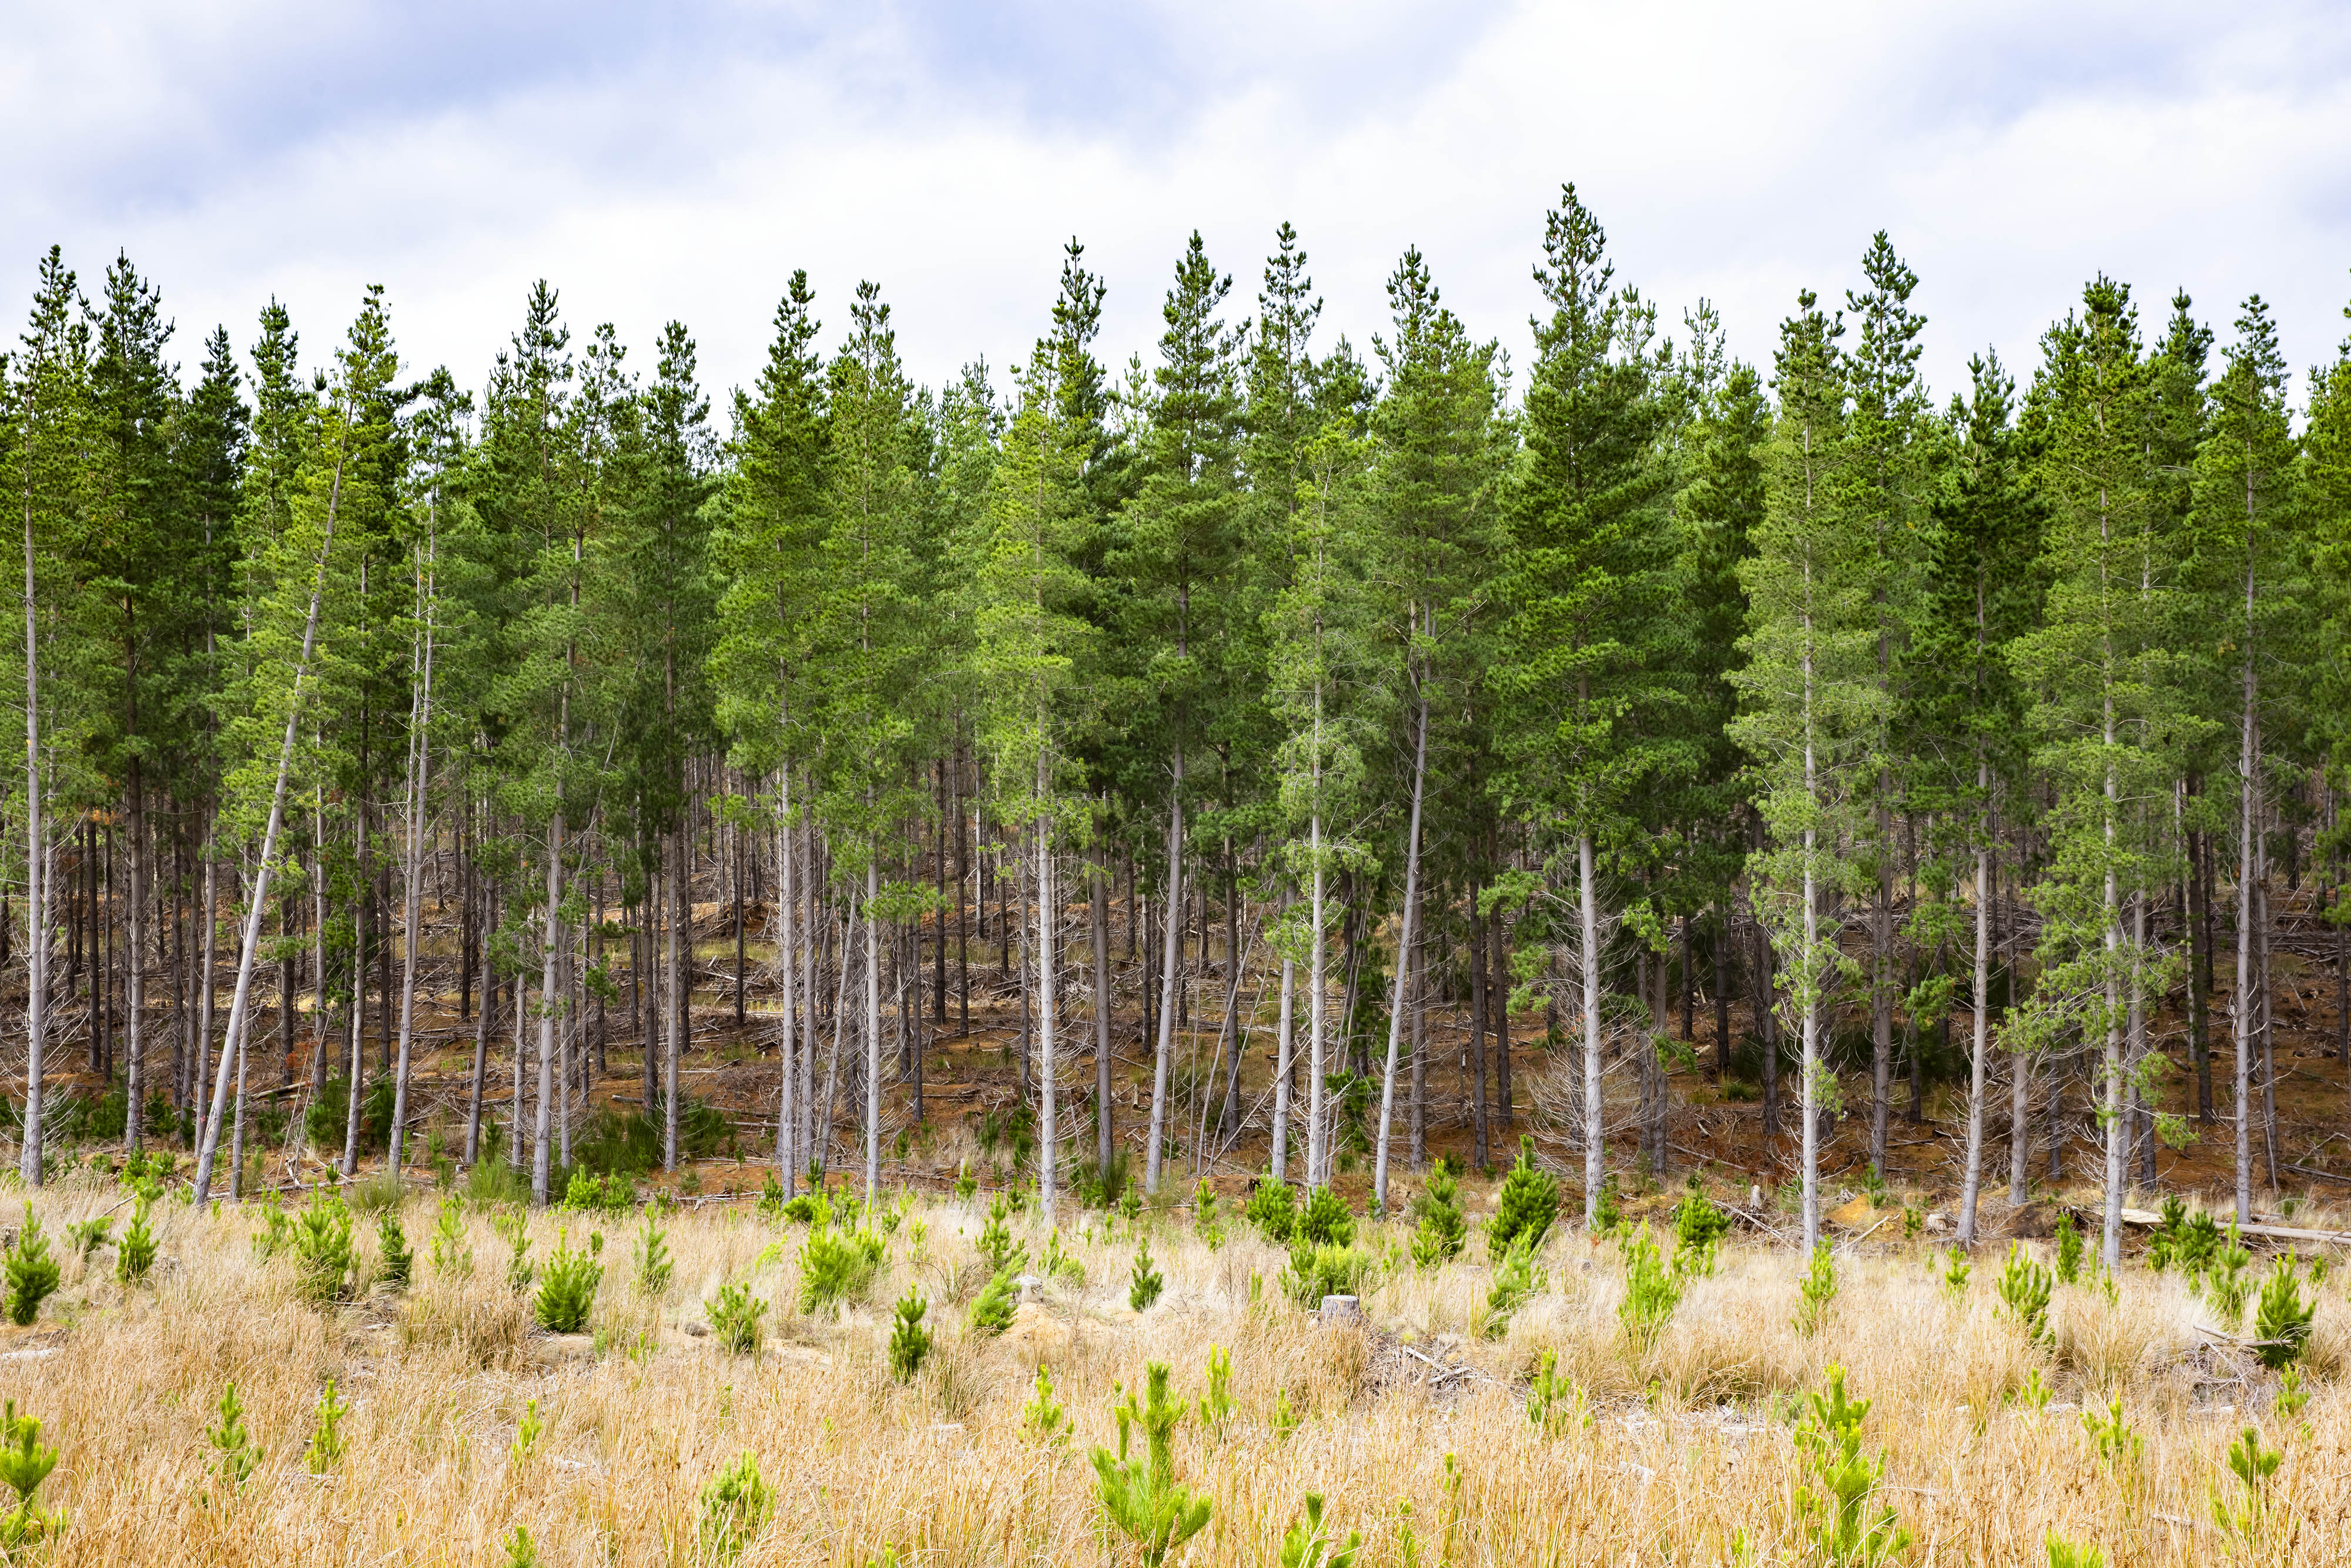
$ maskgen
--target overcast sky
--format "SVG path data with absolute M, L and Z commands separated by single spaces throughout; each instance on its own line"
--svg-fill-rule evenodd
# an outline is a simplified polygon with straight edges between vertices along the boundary
M 1606 225 L 1619 276 L 1658 300 L 1668 323 L 1702 295 L 1724 311 L 1737 353 L 1763 361 L 1800 287 L 1839 300 L 1879 226 L 1917 272 L 1938 396 L 1987 344 L 2027 373 L 2040 330 L 2100 268 L 2133 283 L 2155 326 L 2181 286 L 2225 340 L 2248 292 L 2273 301 L 2296 368 L 2334 350 L 2351 280 L 2351 7 L 2339 3 L 1816 5 L 1194 0 L 1189 4 L 507 4 L 0 2 L 0 143 L 11 151 L 0 196 L 0 274 L 22 310 L 39 253 L 57 241 L 91 290 L 119 248 L 161 283 L 185 362 L 216 321 L 244 348 L 273 292 L 291 307 L 313 364 L 347 324 L 366 282 L 384 284 L 405 360 L 477 385 L 538 276 L 556 283 L 575 333 L 611 319 L 642 361 L 664 319 L 688 324 L 715 392 L 757 374 L 777 297 L 793 267 L 810 271 L 831 341 L 857 279 L 880 282 L 915 377 L 935 383 L 977 353 L 1001 369 L 1041 330 L 1065 238 L 1078 235 L 1111 284 L 1104 357 L 1150 350 L 1173 261 L 1196 226 L 1246 313 L 1276 224 L 1295 223 L 1327 303 L 1322 340 L 1383 329 L 1384 278 L 1407 244 L 1424 250 L 1447 302 L 1523 365 L 1542 214 L 1570 179 Z

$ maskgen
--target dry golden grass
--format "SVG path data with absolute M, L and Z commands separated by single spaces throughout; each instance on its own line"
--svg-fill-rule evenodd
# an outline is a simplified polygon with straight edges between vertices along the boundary
M 796 1311 L 800 1228 L 764 1221 L 747 1203 L 670 1217 L 676 1280 L 662 1301 L 643 1300 L 629 1277 L 632 1222 L 607 1221 L 597 1345 L 542 1337 L 504 1278 L 505 1249 L 486 1215 L 467 1215 L 473 1273 L 438 1274 L 425 1258 L 435 1199 L 413 1197 L 402 1214 L 418 1261 L 414 1289 L 320 1310 L 300 1301 L 287 1264 L 254 1256 L 255 1213 L 157 1206 L 162 1254 L 149 1287 L 119 1287 L 105 1249 L 0 1349 L 0 1389 L 40 1420 L 62 1458 L 45 1497 L 70 1512 L 57 1563 L 502 1564 L 512 1529 L 527 1527 L 545 1564 L 692 1563 L 699 1489 L 747 1448 L 777 1490 L 775 1518 L 742 1561 L 862 1568 L 886 1545 L 923 1565 L 1129 1563 L 1101 1540 L 1088 1446 L 1113 1441 L 1112 1385 L 1139 1386 L 1147 1361 L 1171 1362 L 1178 1393 L 1199 1396 L 1211 1343 L 1231 1349 L 1238 1416 L 1219 1440 L 1187 1420 L 1176 1444 L 1180 1473 L 1215 1500 L 1214 1520 L 1178 1562 L 1270 1565 L 1306 1490 L 1327 1493 L 1331 1519 L 1367 1536 L 1366 1565 L 1811 1562 L 1794 1499 L 1808 1472 L 1792 1436 L 1796 1402 L 1836 1361 L 1875 1406 L 1865 1427 L 1919 1563 L 2041 1563 L 2051 1529 L 2121 1563 L 2341 1563 L 2351 1497 L 2351 1406 L 2332 1381 L 2351 1336 L 2339 1272 L 2322 1291 L 2314 1397 L 2297 1421 L 2272 1416 L 2274 1380 L 2200 1330 L 2199 1306 L 2178 1282 L 2130 1264 L 2116 1295 L 2060 1287 L 2053 1351 L 2031 1346 L 1999 1310 L 1991 1247 L 1956 1301 L 1922 1252 L 1877 1243 L 1839 1260 L 1840 1293 L 1817 1337 L 1795 1333 L 1796 1263 L 1788 1252 L 1731 1244 L 1637 1362 L 1616 1319 L 1624 1286 L 1614 1247 L 1556 1234 L 1543 1255 L 1549 1284 L 1495 1340 L 1477 1337 L 1488 1281 L 1478 1235 L 1463 1260 L 1430 1275 L 1394 1267 L 1367 1293 L 1364 1326 L 1324 1328 L 1279 1297 L 1283 1256 L 1236 1222 L 1213 1251 L 1177 1219 L 1144 1218 L 1167 1293 L 1139 1316 L 1124 1301 L 1133 1244 L 1123 1224 L 1079 1223 L 1085 1288 L 1056 1288 L 999 1340 L 972 1334 L 964 1313 L 983 1279 L 976 1205 L 922 1202 L 898 1228 L 868 1301 L 812 1319 Z M 2284 1452 L 2266 1523 L 2247 1542 L 2212 1524 L 2210 1493 L 2235 1494 L 2223 1452 L 2248 1420 Z M 771 1305 L 762 1354 L 741 1359 L 692 1331 L 721 1280 L 748 1278 Z M 1593 1424 L 1546 1437 L 1526 1418 L 1522 1381 L 1546 1348 L 1587 1396 Z M 929 1298 L 938 1350 L 913 1385 L 893 1384 L 883 1353 L 893 1300 L 909 1286 Z M 232 1378 L 262 1459 L 241 1495 L 214 1479 L 205 1432 Z M 353 1400 L 347 1456 L 322 1479 L 302 1469 L 318 1391 L 330 1375 Z M 2100 1463 L 2077 1412 L 2118 1396 L 2145 1454 L 2119 1474 Z M 1042 1358 L 1077 1428 L 1066 1448 L 1027 1442 L 1019 1416 Z M 117 1205 L 119 1194 L 78 1176 L 36 1199 L 61 1253 L 65 1223 Z M 533 1216 L 534 1256 L 593 1225 L 579 1216 Z M 508 1451 L 530 1399 L 548 1426 L 531 1456 Z M 2056 1392 L 2038 1413 L 2010 1400 L 2035 1370 Z M 1281 1390 L 1307 1419 L 1285 1440 L 1270 1423 Z M 1404 1343 L 1463 1373 L 1437 1386 Z M 1364 1227 L 1374 1251 L 1402 1242 L 1402 1229 Z M 21 1193 L 0 1201 L 0 1227 L 21 1224 Z M 1018 1229 L 1035 1259 L 1045 1239 L 1032 1220 Z M 371 1266 L 374 1231 L 363 1218 L 354 1234 Z

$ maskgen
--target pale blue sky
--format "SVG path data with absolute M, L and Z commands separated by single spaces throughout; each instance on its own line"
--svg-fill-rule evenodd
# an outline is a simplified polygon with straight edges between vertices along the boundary
M 37 254 L 56 239 L 90 285 L 120 247 L 162 284 L 184 360 L 216 320 L 243 346 L 270 293 L 287 300 L 315 362 L 371 280 L 385 283 L 405 356 L 476 384 L 538 275 L 558 284 L 575 329 L 609 319 L 637 346 L 673 315 L 695 330 L 714 390 L 754 374 L 783 278 L 806 266 L 830 328 L 859 277 L 881 282 L 914 373 L 935 382 L 976 353 L 1002 368 L 1042 326 L 1064 238 L 1077 234 L 1112 285 L 1105 352 L 1149 351 L 1170 265 L 1196 225 L 1245 312 L 1276 223 L 1298 225 L 1327 305 L 1324 335 L 1366 340 L 1384 325 L 1383 280 L 1407 243 L 1423 247 L 1450 305 L 1523 361 L 1541 214 L 1571 178 L 1608 226 L 1621 279 L 1642 286 L 1671 325 L 1702 294 L 1725 312 L 1737 352 L 1761 359 L 1800 286 L 1840 298 L 1872 229 L 1884 225 L 1917 272 L 1938 395 L 1987 343 L 2027 372 L 2038 332 L 2099 268 L 2134 282 L 2152 316 L 2184 285 L 2223 339 L 2246 292 L 2273 300 L 2297 367 L 2334 349 L 2351 278 L 2351 7 L 2314 4 L 1652 5 L 1360 3 L 727 5 L 628 8 L 575 5 L 0 4 L 0 142 L 13 153 L 0 193 L 0 277 L 21 310 Z

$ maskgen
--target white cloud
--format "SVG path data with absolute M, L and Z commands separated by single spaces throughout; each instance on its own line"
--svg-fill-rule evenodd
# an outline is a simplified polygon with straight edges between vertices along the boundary
M 693 328 L 716 389 L 754 374 L 783 278 L 806 266 L 831 324 L 859 277 L 882 281 L 914 372 L 936 382 L 974 353 L 1014 360 L 1044 319 L 1064 238 L 1078 235 L 1113 286 L 1104 349 L 1148 350 L 1170 266 L 1195 225 L 1246 303 L 1276 222 L 1297 223 L 1329 303 L 1325 328 L 1364 341 L 1384 324 L 1382 281 L 1406 243 L 1423 247 L 1448 299 L 1474 327 L 1521 350 L 1541 213 L 1571 178 L 1608 225 L 1620 272 L 1676 315 L 1701 294 L 1724 309 L 1739 352 L 1762 359 L 1800 285 L 1839 298 L 1870 232 L 1883 225 L 1922 278 L 1932 378 L 1946 390 L 1985 343 L 2028 371 L 2039 331 L 2099 268 L 2133 281 L 2153 319 L 2178 285 L 2222 331 L 2248 291 L 2275 302 L 2296 363 L 2332 350 L 2351 256 L 2340 148 L 2351 116 L 2351 24 L 2333 6 L 1958 6 L 1527 5 L 1512 10 L 1260 3 L 1201 7 L 909 5 L 842 21 L 810 7 L 714 6 L 669 14 L 565 9 L 85 8 L 0 17 L 18 41 L 0 66 L 0 135 L 26 152 L 0 203 L 0 251 L 20 279 L 53 237 L 89 280 L 120 246 L 162 283 L 187 357 L 215 319 L 242 343 L 269 294 L 287 299 L 316 361 L 371 280 L 386 283 L 407 357 L 477 382 L 538 275 L 558 282 L 575 329 L 611 318 L 639 346 L 671 315 Z

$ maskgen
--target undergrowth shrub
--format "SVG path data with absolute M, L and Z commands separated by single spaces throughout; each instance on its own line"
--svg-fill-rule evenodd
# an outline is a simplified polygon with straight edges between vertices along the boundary
M 27 1207 L 23 1231 L 5 1257 L 5 1311 L 11 1323 L 26 1327 L 36 1321 L 42 1302 L 60 1287 L 61 1271 L 50 1250 L 37 1216 Z
M 993 1273 L 975 1300 L 968 1315 L 968 1321 L 974 1332 L 989 1336 L 999 1335 L 1010 1328 L 1018 1298 L 1015 1276 L 1008 1270 Z
M 1355 1218 L 1343 1199 L 1326 1186 L 1312 1188 L 1294 1231 L 1294 1239 L 1321 1247 L 1346 1248 L 1352 1245 L 1355 1235 Z
M 568 1232 L 559 1229 L 558 1245 L 549 1262 L 533 1302 L 534 1316 L 541 1328 L 550 1333 L 565 1334 L 582 1333 L 588 1325 L 603 1270 L 596 1257 L 601 1253 L 601 1233 L 595 1234 L 589 1250 L 574 1251 L 568 1247 Z
M 1434 1270 L 1461 1254 L 1466 1239 L 1467 1221 L 1459 1202 L 1458 1181 L 1442 1160 L 1432 1170 L 1423 1188 L 1412 1200 L 1411 1214 L 1416 1223 L 1410 1253 L 1416 1267 Z
M 813 1313 L 822 1307 L 864 1300 L 883 1257 L 883 1242 L 872 1231 L 862 1228 L 852 1232 L 812 1228 L 801 1250 L 799 1308 L 804 1313 Z
M 929 1303 L 911 1290 L 897 1302 L 892 1335 L 888 1346 L 888 1359 L 893 1377 L 901 1384 L 913 1380 L 932 1350 L 932 1335 L 922 1324 Z
M 769 1306 L 768 1301 L 752 1295 L 747 1282 L 725 1282 L 705 1304 L 711 1330 L 723 1346 L 735 1354 L 750 1354 L 758 1349 L 761 1335 L 761 1320 Z
M 1275 1180 L 1269 1176 L 1260 1178 L 1244 1207 L 1243 1217 L 1269 1240 L 1278 1245 L 1288 1245 L 1292 1239 L 1297 1220 L 1295 1192 L 1286 1183 Z
M 1556 1217 L 1560 1201 L 1556 1178 L 1534 1166 L 1532 1136 L 1521 1134 L 1519 1158 L 1502 1186 L 1494 1217 L 1488 1224 L 1487 1238 L 1489 1260 L 1499 1266 L 1522 1237 L 1527 1238 L 1529 1253 L 1540 1247 Z
M 765 1529 L 776 1505 L 772 1490 L 763 1480 L 756 1457 L 747 1449 L 704 1486 L 699 1498 L 696 1528 L 696 1562 L 718 1568 L 730 1568 Z

